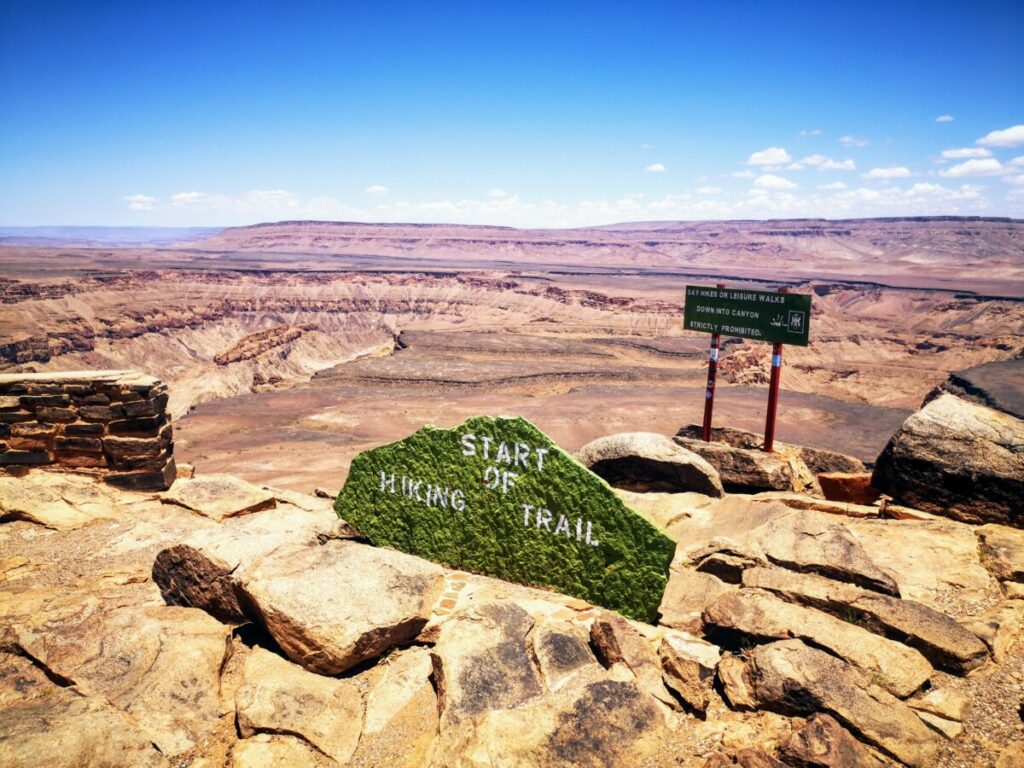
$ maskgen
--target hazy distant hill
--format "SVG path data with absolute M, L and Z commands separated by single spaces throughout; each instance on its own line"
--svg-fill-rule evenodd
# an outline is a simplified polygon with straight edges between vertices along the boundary
M 91 226 L 38 226 L 34 227 L 0 227 L 0 244 L 44 247 L 49 246 L 76 246 L 80 247 L 99 246 L 163 245 L 210 236 L 220 232 L 222 228 L 204 227 L 178 228 L 174 227 L 113 227 Z
M 640 222 L 567 230 L 533 230 L 485 226 L 396 224 L 372 224 L 348 222 L 289 221 L 226 229 L 194 245 L 202 250 L 340 255 L 363 255 L 435 260 L 453 263 L 490 263 L 527 266 L 554 265 L 654 269 L 706 269 L 731 273 L 754 272 L 779 275 L 824 276 L 886 281 L 927 279 L 954 285 L 959 280 L 1024 283 L 1024 220 L 970 217 L 921 217 L 884 219 L 687 222 Z

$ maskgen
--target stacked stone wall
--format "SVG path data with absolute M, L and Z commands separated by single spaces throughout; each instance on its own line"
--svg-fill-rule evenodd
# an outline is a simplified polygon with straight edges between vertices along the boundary
M 0 470 L 8 474 L 21 474 L 34 467 L 70 469 L 99 475 L 108 482 L 121 487 L 144 490 L 168 489 L 175 477 L 172 427 L 166 409 L 168 398 L 166 385 L 151 376 L 129 371 L 88 371 L 0 375 Z

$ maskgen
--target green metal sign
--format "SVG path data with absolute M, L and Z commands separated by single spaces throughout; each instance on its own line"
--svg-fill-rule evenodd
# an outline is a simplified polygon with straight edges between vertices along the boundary
M 713 287 L 687 286 L 684 313 L 684 329 L 789 345 L 808 346 L 811 310 L 811 296 L 806 294 L 791 294 L 743 289 L 720 289 Z

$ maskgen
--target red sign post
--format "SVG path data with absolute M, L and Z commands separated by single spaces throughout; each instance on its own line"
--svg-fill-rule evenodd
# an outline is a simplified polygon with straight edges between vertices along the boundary
M 706 389 L 703 425 L 703 438 L 704 442 L 710 442 L 715 389 L 718 361 L 720 349 L 720 334 L 714 332 L 711 337 L 711 345 L 709 355 L 708 375 Z M 725 284 L 717 284 L 717 289 L 725 289 Z
M 711 336 L 702 436 L 705 441 L 711 441 L 713 407 L 722 334 L 773 343 L 771 372 L 763 451 L 773 452 L 780 386 L 783 344 L 808 346 L 811 309 L 811 295 L 791 293 L 784 287 L 775 292 L 735 289 L 726 290 L 722 283 L 715 288 L 687 286 L 684 310 L 684 326 L 686 330 L 709 332 Z

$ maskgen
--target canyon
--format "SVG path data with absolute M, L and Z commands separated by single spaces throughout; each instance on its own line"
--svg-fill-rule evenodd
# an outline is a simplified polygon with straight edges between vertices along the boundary
M 1010 220 L 937 218 L 912 220 L 638 223 L 584 230 L 532 231 L 495 227 L 287 222 L 206 232 L 190 240 L 88 243 L 77 230 L 62 248 L 50 240 L 9 235 L 0 246 L 0 372 L 118 369 L 142 370 L 168 383 L 180 458 L 297 490 L 339 485 L 354 452 L 407 435 L 426 422 L 450 427 L 474 413 L 517 413 L 527 416 L 571 450 L 609 431 L 668 431 L 701 419 L 708 336 L 681 330 L 685 285 L 715 284 L 813 293 L 811 345 L 784 351 L 779 434 L 873 460 L 897 425 L 950 373 L 1024 353 L 1024 223 Z M 763 425 L 770 352 L 768 345 L 726 337 L 719 366 L 718 423 L 759 431 Z

